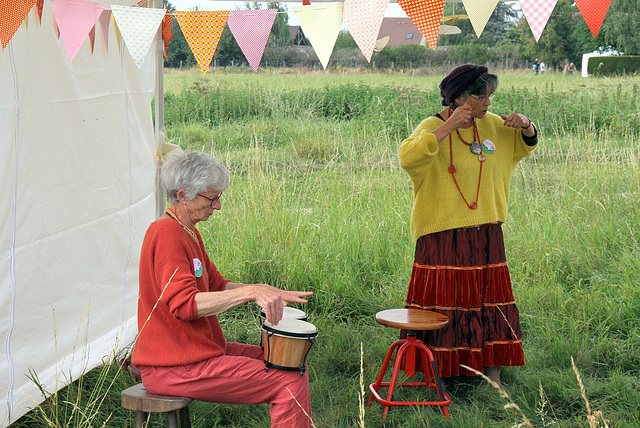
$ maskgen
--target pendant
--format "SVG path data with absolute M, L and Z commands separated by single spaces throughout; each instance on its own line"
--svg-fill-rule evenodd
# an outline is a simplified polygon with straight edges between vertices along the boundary
M 481 145 L 474 141 L 474 142 L 471 143 L 470 148 L 471 152 L 476 155 L 480 155 L 482 151 Z
M 469 206 L 470 209 L 475 210 L 479 207 L 478 206 L 476 202 L 472 202 Z
M 480 162 L 484 162 L 486 159 L 487 158 L 483 155 L 479 155 L 478 158 L 478 159 Z

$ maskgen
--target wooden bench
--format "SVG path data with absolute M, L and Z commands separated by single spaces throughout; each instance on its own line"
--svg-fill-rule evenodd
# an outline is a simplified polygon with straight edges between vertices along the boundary
M 167 427 L 170 428 L 190 428 L 191 426 L 188 406 L 194 400 L 186 397 L 158 395 L 149 393 L 141 383 L 125 389 L 121 394 L 121 402 L 123 408 L 136 411 L 136 428 L 143 428 L 146 424 L 147 418 L 149 413 L 166 413 L 167 417 Z

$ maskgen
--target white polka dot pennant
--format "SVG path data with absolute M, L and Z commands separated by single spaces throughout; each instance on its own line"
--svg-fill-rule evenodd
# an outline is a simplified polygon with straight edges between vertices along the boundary
M 371 58 L 384 16 L 390 0 L 345 0 L 344 5 L 344 22 L 355 41 L 369 63 Z
M 146 57 L 154 37 L 166 13 L 164 9 L 132 7 L 123 6 L 112 4 L 111 6 L 114 17 L 127 47 L 138 68 L 141 68 Z
M 470 21 L 478 38 L 480 37 L 488 21 L 496 7 L 499 0 L 462 0 Z
M 325 4 L 305 6 L 292 8 L 301 25 L 303 31 L 305 35 L 309 40 L 324 68 L 326 68 L 335 44 L 343 19 L 343 3 L 327 3 Z

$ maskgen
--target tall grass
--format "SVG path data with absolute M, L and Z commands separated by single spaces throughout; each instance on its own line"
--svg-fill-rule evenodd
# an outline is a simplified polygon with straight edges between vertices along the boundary
M 398 144 L 424 117 L 439 110 L 438 76 L 338 74 L 269 74 L 254 76 L 211 73 L 203 80 L 180 73 L 167 73 L 167 137 L 187 149 L 206 150 L 230 167 L 232 184 L 223 197 L 222 210 L 199 227 L 213 260 L 226 277 L 243 282 L 266 282 L 283 288 L 315 291 L 305 310 L 321 333 L 308 358 L 314 424 L 319 427 L 388 426 L 421 427 L 511 427 L 524 421 L 495 390 L 478 377 L 448 380 L 451 419 L 444 419 L 438 409 L 395 408 L 384 423 L 380 406 L 361 408 L 361 379 L 373 383 L 389 344 L 398 337 L 398 331 L 374 323 L 376 311 L 403 306 L 412 263 L 414 246 L 408 232 L 412 198 L 411 183 L 396 161 Z M 596 410 L 613 426 L 640 426 L 640 294 L 637 280 L 640 276 L 640 165 L 640 121 L 637 84 L 633 78 L 591 79 L 553 75 L 536 77 L 506 74 L 494 99 L 493 112 L 519 111 L 530 116 L 540 129 L 540 146 L 534 155 L 521 163 L 512 178 L 509 221 L 505 224 L 507 254 L 520 313 L 527 366 L 503 370 L 508 396 L 533 426 L 586 426 Z M 194 402 L 191 415 L 196 427 L 226 426 L 259 427 L 268 425 L 267 406 L 234 406 Z M 259 343 L 257 308 L 246 304 L 219 317 L 230 340 Z M 119 391 L 109 391 L 106 408 L 120 415 L 120 427 L 132 422 L 119 409 Z M 129 385 L 133 379 L 112 372 Z M 582 378 L 577 382 L 572 359 Z

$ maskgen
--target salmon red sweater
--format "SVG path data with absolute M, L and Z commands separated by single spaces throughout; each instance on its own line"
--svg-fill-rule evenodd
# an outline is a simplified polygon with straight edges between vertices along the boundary
M 132 363 L 138 367 L 149 366 L 170 366 L 190 364 L 224 354 L 226 349 L 226 339 L 216 316 L 198 318 L 195 300 L 195 295 L 200 292 L 225 290 L 227 281 L 208 257 L 200 233 L 196 230 L 198 243 L 172 218 L 161 218 L 149 226 L 142 244 L 139 273 L 138 328 L 139 333 L 132 356 Z
M 414 240 L 424 235 L 451 229 L 495 222 L 505 222 L 507 214 L 511 173 L 522 158 L 531 154 L 537 141 L 536 137 L 525 140 L 521 130 L 504 126 L 502 118 L 488 112 L 485 117 L 477 120 L 479 143 L 489 139 L 495 146 L 495 152 L 483 154 L 486 159 L 482 166 L 482 174 L 479 186 L 480 163 L 477 156 L 471 153 L 469 147 L 459 139 L 456 132 L 451 133 L 451 151 L 448 136 L 440 144 L 432 132 L 444 123 L 438 116 L 427 117 L 402 144 L 399 150 L 400 166 L 407 171 L 413 183 L 414 201 L 411 219 L 411 233 Z M 478 209 L 471 210 L 461 197 L 449 169 L 452 155 L 456 170 L 455 177 L 462 193 L 469 203 L 474 202 L 479 185 Z M 458 130 L 465 141 L 469 142 L 473 141 L 473 128 Z

